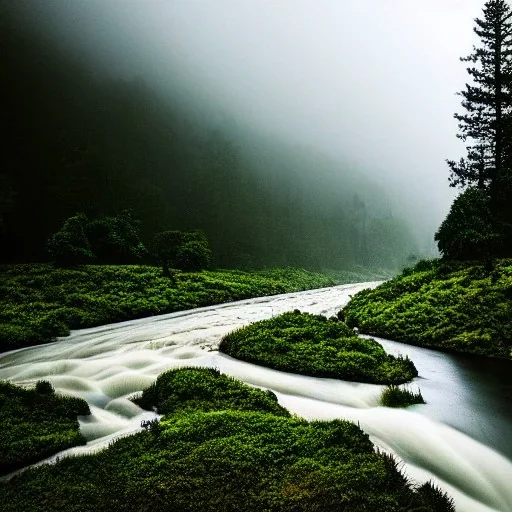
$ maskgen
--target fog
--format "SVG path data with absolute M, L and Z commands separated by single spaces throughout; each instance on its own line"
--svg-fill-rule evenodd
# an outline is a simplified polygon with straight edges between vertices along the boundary
M 302 147 L 340 167 L 339 184 L 342 188 L 348 174 L 358 174 L 385 192 L 395 215 L 409 222 L 421 252 L 446 214 L 456 191 L 449 188 L 446 158 L 457 159 L 464 150 L 456 138 L 457 126 L 452 114 L 460 109 L 460 100 L 455 94 L 466 82 L 465 66 L 458 59 L 470 52 L 473 42 L 473 19 L 480 14 L 483 0 L 432 0 L 419 2 L 406 0 L 287 0 L 273 1 L 233 0 L 200 1 L 178 0 L 90 0 L 86 2 L 40 1 L 21 1 L 14 18 L 18 27 L 30 27 L 56 42 L 78 61 L 91 62 L 95 80 L 106 76 L 126 80 L 137 78 L 171 102 L 179 102 L 184 116 L 217 130 L 243 148 L 250 137 L 281 143 L 287 148 Z M 313 176 L 315 167 L 307 170 Z

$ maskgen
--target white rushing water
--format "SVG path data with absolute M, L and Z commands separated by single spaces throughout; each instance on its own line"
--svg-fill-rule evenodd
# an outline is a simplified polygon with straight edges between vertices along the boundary
M 256 299 L 76 331 L 55 343 L 11 352 L 0 357 L 0 377 L 27 386 L 42 378 L 52 382 L 57 391 L 81 397 L 89 402 L 93 415 L 80 420 L 82 431 L 89 441 L 86 446 L 74 448 L 58 455 L 93 452 L 104 447 L 113 439 L 139 430 L 141 420 L 152 418 L 155 414 L 141 409 L 127 399 L 130 395 L 150 385 L 162 371 L 172 368 L 187 366 L 214 367 L 249 384 L 274 390 L 281 404 L 293 412 L 309 419 L 345 418 L 358 422 L 378 446 L 399 456 L 405 463 L 405 472 L 419 483 L 431 479 L 453 496 L 459 512 L 512 512 L 512 462 L 484 444 L 445 424 L 422 414 L 422 406 L 401 410 L 378 407 L 381 386 L 307 377 L 280 372 L 235 360 L 216 351 L 220 338 L 235 328 L 294 309 L 329 316 L 336 313 L 357 291 L 378 283 L 364 283 Z M 389 342 L 385 348 L 396 353 L 398 345 Z M 420 367 L 420 378 L 433 378 L 428 371 L 422 376 Z

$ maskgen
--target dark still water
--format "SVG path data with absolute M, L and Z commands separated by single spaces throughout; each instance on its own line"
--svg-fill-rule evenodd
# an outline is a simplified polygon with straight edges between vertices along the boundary
M 378 341 L 390 352 L 408 355 L 414 362 L 419 372 L 419 378 L 414 381 L 419 386 L 427 404 L 418 406 L 415 411 L 451 426 L 490 447 L 512 460 L 512 361 L 443 353 L 418 347 L 410 346 L 374 337 Z

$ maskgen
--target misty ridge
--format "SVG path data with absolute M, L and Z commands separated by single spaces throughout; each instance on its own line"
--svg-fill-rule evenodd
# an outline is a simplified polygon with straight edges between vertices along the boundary
M 139 3 L 107 2 L 68 3 L 53 1 L 42 4 L 30 2 L 2 7 L 0 22 L 4 47 L 1 89 L 7 108 L 8 135 L 3 140 L 1 213 L 2 260 L 31 261 L 46 258 L 45 242 L 67 217 L 81 211 L 92 218 L 130 208 L 141 221 L 143 239 L 149 240 L 155 232 L 170 229 L 202 229 L 212 245 L 216 265 L 226 267 L 301 266 L 313 269 L 361 266 L 397 269 L 413 257 L 436 255 L 431 238 L 449 204 L 449 190 L 440 195 L 413 167 L 405 172 L 395 165 L 402 147 L 385 147 L 396 119 L 381 126 L 383 147 L 365 146 L 361 126 L 347 124 L 352 114 L 343 107 L 332 116 L 349 119 L 338 127 L 326 115 L 318 89 L 311 64 L 321 52 L 304 57 L 304 75 L 288 93 L 278 86 L 274 95 L 268 87 L 279 82 L 281 73 L 272 81 L 254 53 L 257 35 L 263 60 L 286 67 L 286 53 L 273 52 L 272 13 L 277 26 L 286 12 L 283 6 L 261 11 L 254 32 L 239 40 L 228 40 L 233 31 L 228 28 L 225 42 L 215 40 L 225 22 L 242 32 L 248 14 L 240 7 L 223 1 L 217 7 L 181 2 L 156 2 L 145 8 Z M 333 84 L 324 83 L 325 95 L 345 95 L 344 104 L 360 104 L 356 91 L 333 90 L 339 73 L 365 74 L 364 62 L 345 63 L 342 58 L 332 63 Z M 294 117 L 289 108 L 299 102 L 317 103 L 318 117 Z M 249 62 L 231 61 L 224 44 L 241 45 Z M 298 42 L 296 27 L 283 35 L 283 50 Z M 299 23 L 306 15 L 303 2 L 297 8 Z M 248 83 L 263 90 L 257 98 L 251 93 Z M 288 75 L 296 80 L 297 63 L 291 64 Z M 408 165 L 416 148 L 404 148 Z M 335 55 L 335 40 L 322 43 Z M 360 113 L 370 127 L 374 122 L 366 111 Z M 205 60 L 204 48 L 211 44 L 211 60 Z M 444 154 L 438 158 L 445 182 Z M 379 156 L 395 151 L 388 162 Z M 386 80 L 371 87 L 385 87 Z M 254 5 L 247 3 L 248 10 L 254 13 Z M 311 124 L 304 130 L 305 118 Z

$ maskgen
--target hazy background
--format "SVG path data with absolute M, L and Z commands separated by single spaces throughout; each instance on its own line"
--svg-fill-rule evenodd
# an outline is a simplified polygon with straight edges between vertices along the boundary
M 205 230 L 215 246 L 219 264 L 300 264 L 312 267 L 334 267 L 351 265 L 398 266 L 412 254 L 432 254 L 434 233 L 448 209 L 455 192 L 448 187 L 445 158 L 457 159 L 462 153 L 453 116 L 461 101 L 455 94 L 466 82 L 465 65 L 457 60 L 471 51 L 473 18 L 479 15 L 484 1 L 468 0 L 409 1 L 405 0 L 279 0 L 272 1 L 108 0 L 98 1 L 22 0 L 0 3 L 4 53 L 3 96 L 11 111 L 11 138 L 4 142 L 4 173 L 16 199 L 3 208 L 4 244 L 11 246 L 7 259 L 41 258 L 45 238 L 69 215 L 80 209 L 90 214 L 108 213 L 109 208 L 133 207 L 145 223 L 147 236 L 159 229 L 198 227 Z M 110 190 L 100 197 L 97 189 L 108 174 Z M 34 222 L 30 208 L 39 208 L 41 218 Z M 20 240 L 20 230 L 30 231 Z

